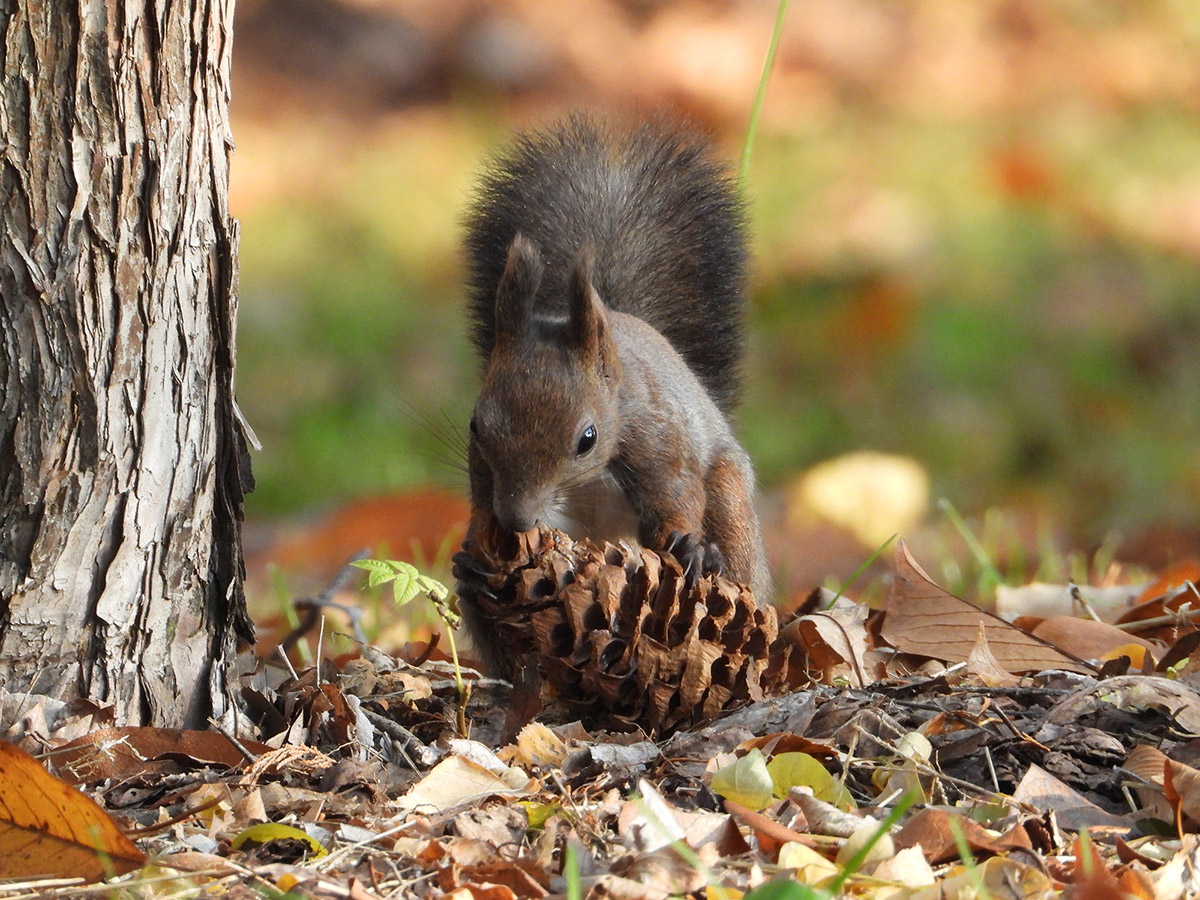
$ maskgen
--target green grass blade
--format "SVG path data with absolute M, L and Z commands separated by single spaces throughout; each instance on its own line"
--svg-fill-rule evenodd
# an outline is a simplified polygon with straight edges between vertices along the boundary
M 767 85 L 770 77 L 790 0 L 779 0 L 773 30 L 757 88 L 755 98 L 751 108 L 738 175 L 740 183 L 744 185 L 748 176 L 749 164 L 762 108 L 764 104 Z

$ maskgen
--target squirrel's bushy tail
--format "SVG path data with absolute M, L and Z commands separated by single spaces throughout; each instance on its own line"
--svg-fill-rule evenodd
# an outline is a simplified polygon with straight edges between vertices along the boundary
M 659 120 L 622 132 L 579 114 L 551 127 L 522 134 L 488 165 L 465 219 L 469 292 L 474 342 L 485 361 L 490 355 L 494 339 L 494 296 L 513 237 L 520 232 L 538 244 L 546 268 L 535 306 L 549 316 L 564 312 L 568 281 L 582 250 L 591 249 L 596 290 L 608 306 L 646 320 L 670 341 L 724 412 L 733 408 L 738 390 L 746 280 L 745 210 L 730 170 L 712 154 L 706 141 L 678 125 Z

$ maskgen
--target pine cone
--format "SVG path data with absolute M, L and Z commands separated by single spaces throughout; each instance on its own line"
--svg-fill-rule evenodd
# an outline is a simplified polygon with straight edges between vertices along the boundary
M 578 706 L 586 719 L 610 725 L 636 725 L 660 734 L 703 722 L 723 710 L 787 690 L 791 645 L 779 638 L 780 626 L 774 607 L 758 605 L 749 588 L 718 576 L 703 576 L 688 590 L 680 564 L 669 554 L 608 543 L 601 547 L 543 528 L 515 536 L 484 527 L 466 542 L 454 561 L 460 596 L 476 616 L 494 626 L 502 646 L 511 650 L 513 671 L 532 660 L 559 700 Z

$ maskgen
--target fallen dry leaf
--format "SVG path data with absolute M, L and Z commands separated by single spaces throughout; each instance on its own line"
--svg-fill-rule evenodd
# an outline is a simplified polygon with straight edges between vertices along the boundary
M 1156 658 L 1162 658 L 1165 648 L 1151 641 L 1130 634 L 1126 631 L 1104 622 L 1068 616 L 1055 616 L 1044 620 L 1031 630 L 1032 634 L 1077 657 L 1084 659 L 1105 659 L 1110 652 L 1131 643 L 1136 644 Z
M 1182 587 L 1189 587 L 1189 583 L 1194 584 L 1200 583 L 1200 561 L 1193 559 L 1185 559 L 1171 565 L 1153 582 L 1145 587 L 1136 602 L 1140 605 L 1167 595 Z
M 994 835 L 978 823 L 957 814 L 934 808 L 926 808 L 912 815 L 895 836 L 895 845 L 901 849 L 918 845 L 922 846 L 929 861 L 935 865 L 960 858 L 951 822 L 955 824 L 972 851 L 996 854 L 1019 848 L 1029 850 L 1032 846 L 1029 836 L 1020 825 L 1015 825 L 1004 835 Z
M 926 859 L 921 847 L 913 846 L 899 851 L 890 859 L 877 866 L 872 874 L 877 879 L 896 882 L 905 886 L 914 888 L 935 884 L 936 878 L 933 870 Z
M 1056 669 L 1084 673 L 1096 671 L 1089 664 L 1062 651 L 1047 642 L 1023 632 L 1001 619 L 955 596 L 936 584 L 913 558 L 905 541 L 900 540 L 895 555 L 896 575 L 885 608 L 887 612 L 881 628 L 882 637 L 903 652 L 949 662 L 966 662 L 976 645 L 979 628 L 984 627 L 991 654 L 1002 668 L 1015 674 Z
M 804 650 L 808 665 L 811 669 L 822 672 L 822 681 L 830 682 L 843 671 L 852 684 L 861 686 L 871 681 L 867 664 L 867 634 L 864 623 L 869 610 L 866 606 L 842 599 L 835 609 L 802 616 L 788 623 L 782 631 L 784 637 Z
M 783 845 L 789 843 L 802 844 L 811 847 L 817 846 L 818 842 L 810 835 L 798 832 L 783 825 L 769 817 L 729 800 L 724 800 L 725 806 L 730 815 L 754 831 L 760 847 L 769 854 L 773 850 L 777 850 Z
M 1130 784 L 1130 788 L 1138 800 L 1140 808 L 1139 815 L 1144 818 L 1153 818 L 1165 821 L 1171 821 L 1174 813 L 1172 805 L 1165 796 L 1164 786 L 1166 777 L 1165 770 L 1168 758 L 1157 748 L 1142 744 L 1134 747 L 1121 768 L 1137 779 Z
M 1141 897 L 1150 900 L 1151 895 L 1143 890 L 1135 881 L 1133 885 L 1125 885 L 1104 861 L 1093 842 L 1077 839 L 1073 846 L 1075 860 L 1074 871 L 1074 881 L 1063 894 L 1069 900 L 1136 900 Z M 1131 893 L 1126 889 L 1131 886 L 1137 888 L 1137 892 Z
M 1200 771 L 1177 761 L 1164 758 L 1164 795 L 1176 812 L 1178 821 L 1185 822 L 1189 831 L 1195 831 L 1200 821 Z
M 1154 900 L 1174 900 L 1178 898 L 1195 897 L 1200 889 L 1200 840 L 1194 835 L 1183 835 L 1181 842 L 1181 849 L 1161 868 L 1151 874 L 1149 879 L 1152 883 Z
M 493 795 L 524 796 L 531 792 L 532 782 L 528 787 L 512 786 L 500 777 L 482 766 L 457 756 L 452 756 L 442 761 L 406 794 L 398 799 L 397 805 L 401 810 L 426 811 L 442 811 Z
M 1050 878 L 1038 869 L 1015 860 L 996 856 L 986 860 L 978 866 L 956 866 L 938 884 L 916 891 L 909 895 L 909 900 L 945 900 L 949 898 L 989 898 L 993 900 L 1031 900 L 1049 897 L 1052 886 Z
M 507 762 L 517 765 L 547 767 L 560 766 L 568 753 L 565 742 L 547 726 L 539 722 L 531 722 L 524 726 L 519 733 L 512 753 L 501 756 Z
M 1074 831 L 1085 828 L 1103 827 L 1123 833 L 1128 832 L 1132 826 L 1126 820 L 1101 808 L 1039 766 L 1031 765 L 1013 792 L 1013 800 L 1038 810 L 1054 810 L 1059 827 Z
M 1076 722 L 1096 709 L 1099 704 L 1108 702 L 1119 709 L 1161 709 L 1174 717 L 1179 726 L 1192 734 L 1200 733 L 1200 692 L 1180 682 L 1157 676 L 1128 675 L 1109 678 L 1085 689 L 1075 692 L 1053 707 L 1045 719 L 1050 724 L 1063 725 Z
M 65 782 L 49 774 L 41 764 L 26 752 L 8 743 L 0 742 L 0 877 L 69 876 L 98 881 L 109 875 L 122 874 L 141 867 L 146 857 L 125 835 L 116 822 L 93 801 Z
M 121 779 L 148 772 L 168 770 L 181 757 L 191 761 L 193 767 L 213 765 L 230 768 L 247 761 L 242 751 L 228 738 L 219 732 L 148 727 L 110 727 L 103 728 L 63 745 L 54 751 L 53 760 L 57 770 L 77 784 L 97 782 L 108 779 Z M 262 754 L 270 749 L 264 744 L 247 739 L 242 745 L 252 754 Z
M 967 667 L 969 672 L 979 678 L 983 684 L 991 687 L 1004 686 L 1011 687 L 1020 684 L 1020 678 L 1007 671 L 997 662 L 988 645 L 984 627 L 980 622 L 976 644 L 972 649 L 967 660 Z

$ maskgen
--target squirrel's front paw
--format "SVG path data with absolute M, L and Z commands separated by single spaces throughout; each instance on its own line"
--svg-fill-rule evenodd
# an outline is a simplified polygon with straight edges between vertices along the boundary
M 694 532 L 685 532 L 676 530 L 668 534 L 663 550 L 675 556 L 682 566 L 686 588 L 690 590 L 702 575 L 719 575 L 724 568 L 724 559 L 719 547 L 714 543 L 705 543 L 700 535 Z

